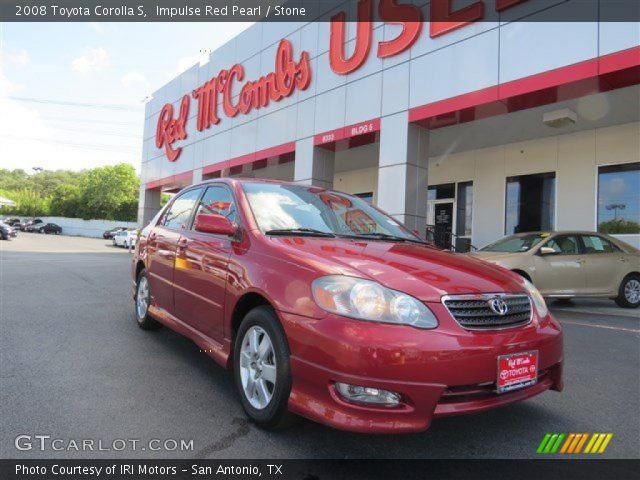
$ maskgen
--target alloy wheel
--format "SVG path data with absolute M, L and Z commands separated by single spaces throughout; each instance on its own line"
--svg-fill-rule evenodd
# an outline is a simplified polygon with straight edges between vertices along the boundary
M 149 302 L 149 287 L 147 278 L 144 276 L 139 279 L 136 300 L 136 309 L 139 319 L 144 319 L 147 313 Z
M 266 331 L 258 326 L 253 326 L 247 330 L 243 339 L 240 354 L 240 373 L 243 390 L 245 397 L 254 408 L 261 410 L 268 406 L 274 394 L 277 372 L 277 366 L 272 342 Z
M 625 284 L 624 288 L 624 292 L 625 298 L 629 303 L 636 304 L 640 302 L 640 280 L 635 279 L 631 279 Z

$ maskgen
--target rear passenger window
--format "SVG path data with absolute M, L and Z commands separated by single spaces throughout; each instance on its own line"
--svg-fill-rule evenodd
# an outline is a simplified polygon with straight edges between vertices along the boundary
M 586 236 L 586 235 L 581 237 L 585 248 L 585 253 L 614 253 L 620 251 L 616 246 L 606 239 L 602 237 L 594 235 Z
M 194 207 L 202 191 L 201 187 L 200 189 L 189 190 L 175 199 L 169 209 L 166 213 L 161 223 L 166 227 L 172 229 L 176 229 L 189 228 L 189 224 Z
M 197 214 L 216 214 L 221 215 L 229 219 L 232 223 L 236 223 L 237 211 L 233 196 L 230 190 L 223 186 L 212 186 L 207 189 L 200 202 L 198 207 Z

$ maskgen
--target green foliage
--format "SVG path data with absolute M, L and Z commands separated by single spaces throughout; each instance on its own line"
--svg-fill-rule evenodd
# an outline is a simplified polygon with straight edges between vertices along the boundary
M 15 207 L 1 209 L 3 215 L 39 216 L 45 215 L 71 217 L 78 217 L 86 219 L 105 219 L 127 221 L 136 220 L 139 188 L 139 181 L 133 167 L 127 164 L 117 164 L 119 165 L 96 168 L 79 172 L 65 171 L 44 171 L 29 176 L 22 170 L 10 170 L 0 169 L 0 195 L 17 202 Z
M 640 223 L 628 220 L 620 219 L 608 220 L 610 221 L 601 222 L 598 227 L 598 231 L 602 233 L 611 234 L 636 234 L 640 233 Z

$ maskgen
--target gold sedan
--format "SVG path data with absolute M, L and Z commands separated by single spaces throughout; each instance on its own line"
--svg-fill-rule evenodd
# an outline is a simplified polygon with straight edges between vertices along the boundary
M 614 299 L 619 306 L 627 308 L 637 308 L 640 304 L 640 251 L 633 247 L 615 238 L 594 232 L 566 231 L 564 232 L 544 232 L 522 233 L 505 237 L 471 254 L 476 257 L 518 273 L 533 283 L 544 296 L 559 298 L 586 297 L 601 297 Z

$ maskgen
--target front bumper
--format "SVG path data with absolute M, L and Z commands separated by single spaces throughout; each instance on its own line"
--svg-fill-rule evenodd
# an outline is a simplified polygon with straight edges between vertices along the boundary
M 528 325 L 511 329 L 488 331 L 468 331 L 459 326 L 440 304 L 429 304 L 441 323 L 437 329 L 421 330 L 410 327 L 359 321 L 332 315 L 317 320 L 279 312 L 291 348 L 292 389 L 288 406 L 291 411 L 316 421 L 341 429 L 360 432 L 381 433 L 415 432 L 427 429 L 433 418 L 483 411 L 526 399 L 550 389 L 560 391 L 562 386 L 563 339 L 560 325 L 548 315 L 541 323 L 537 317 Z M 501 355 L 538 349 L 538 384 L 505 394 L 496 394 L 497 357 Z M 334 388 L 335 381 L 393 391 L 402 394 L 401 404 L 396 407 L 357 406 L 342 399 Z

